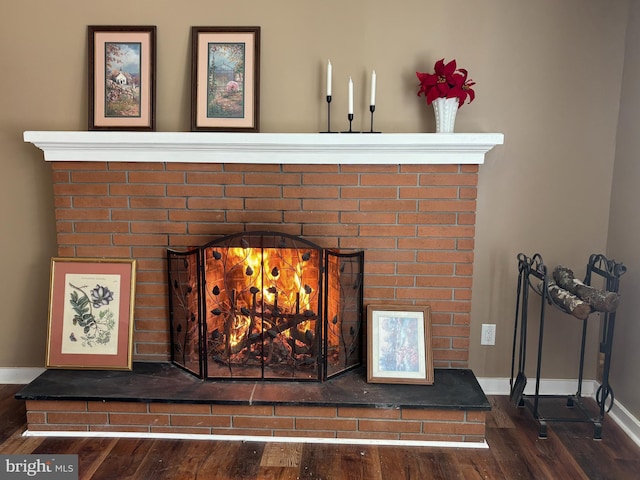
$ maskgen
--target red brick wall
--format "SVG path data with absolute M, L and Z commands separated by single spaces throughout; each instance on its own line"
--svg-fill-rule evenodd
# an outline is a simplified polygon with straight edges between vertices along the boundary
M 30 432 L 39 431 L 130 432 L 151 433 L 293 437 L 430 441 L 483 442 L 485 433 L 486 411 L 429 409 L 396 409 L 337 407 L 250 406 L 246 405 L 191 404 L 123 402 L 28 400 L 26 404 L 28 428 Z
M 96 162 L 52 162 L 59 256 L 136 258 L 138 265 L 135 314 L 134 361 L 163 361 L 168 359 L 169 345 L 165 256 L 167 247 L 177 248 L 204 244 L 219 235 L 248 230 L 273 230 L 302 236 L 324 247 L 365 250 L 365 304 L 376 302 L 405 302 L 432 306 L 434 363 L 436 367 L 466 367 L 468 358 L 470 310 L 478 165 L 383 165 L 379 166 L 214 164 Z

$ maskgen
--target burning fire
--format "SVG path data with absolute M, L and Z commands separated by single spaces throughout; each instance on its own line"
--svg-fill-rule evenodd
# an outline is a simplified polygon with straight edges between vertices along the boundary
M 225 321 L 232 323 L 228 329 L 219 325 L 218 315 L 207 316 L 208 331 L 220 331 L 221 327 L 228 336 L 229 347 L 232 353 L 245 347 L 248 341 L 266 331 L 272 337 L 281 335 L 288 339 L 294 337 L 314 335 L 318 300 L 318 253 L 313 251 L 301 252 L 297 249 L 275 248 L 248 248 L 235 247 L 223 249 L 223 254 L 216 250 L 211 254 L 212 262 L 207 261 L 207 285 L 214 285 L 212 302 L 218 306 L 210 312 L 227 311 L 233 316 Z M 310 319 L 298 321 L 293 325 L 277 320 L 288 315 L 307 315 Z
M 362 276 L 363 252 L 346 253 L 323 249 L 307 241 L 284 234 L 270 234 L 263 232 L 247 232 L 224 238 L 186 252 L 169 252 L 169 269 L 172 345 L 172 358 L 189 370 L 210 378 L 252 378 L 309 379 L 332 376 L 361 363 L 362 317 Z

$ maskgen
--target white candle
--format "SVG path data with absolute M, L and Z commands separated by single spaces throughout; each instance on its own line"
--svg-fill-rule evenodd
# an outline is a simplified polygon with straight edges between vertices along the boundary
M 332 93 L 332 66 L 330 60 L 328 60 L 327 72 L 326 89 L 326 95 L 331 97 Z
M 349 77 L 348 92 L 348 114 L 353 114 L 353 84 L 352 79 L 353 78 Z
M 376 74 L 375 70 L 373 70 L 371 78 L 371 88 L 370 105 L 373 106 L 375 105 L 376 85 Z

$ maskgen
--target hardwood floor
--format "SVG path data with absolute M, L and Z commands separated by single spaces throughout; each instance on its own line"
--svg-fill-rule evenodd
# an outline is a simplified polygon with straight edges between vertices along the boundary
M 21 385 L 0 385 L 0 454 L 79 454 L 79 479 L 206 480 L 248 479 L 315 480 L 353 480 L 511 479 L 607 479 L 616 480 L 635 479 L 640 476 L 640 449 L 609 418 L 605 419 L 602 440 L 594 440 L 591 425 L 555 423 L 550 425 L 547 440 L 537 439 L 537 426 L 528 410 L 515 408 L 502 396 L 490 397 L 493 408 L 487 420 L 487 439 L 490 449 L 456 449 L 412 447 L 245 442 L 226 442 L 199 440 L 146 440 L 126 438 L 60 438 L 22 437 L 26 427 L 24 403 L 13 398 Z

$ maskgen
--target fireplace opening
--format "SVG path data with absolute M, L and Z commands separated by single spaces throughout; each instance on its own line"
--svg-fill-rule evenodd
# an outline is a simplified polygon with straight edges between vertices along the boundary
M 185 251 L 167 250 L 168 270 L 171 350 L 172 362 L 199 377 L 207 379 L 242 379 L 324 381 L 361 365 L 363 354 L 363 274 L 364 252 L 325 249 L 303 238 L 282 233 L 266 232 L 241 232 L 214 240 L 202 246 Z

